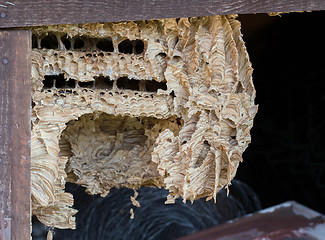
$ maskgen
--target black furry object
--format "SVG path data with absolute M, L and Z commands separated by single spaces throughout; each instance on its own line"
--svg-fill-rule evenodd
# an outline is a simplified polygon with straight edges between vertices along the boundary
M 59 240 L 107 240 L 111 239 L 118 240 L 153 240 L 164 239 L 169 240 L 193 233 L 241 216 L 260 209 L 260 203 L 258 198 L 255 194 L 247 185 L 233 179 L 229 197 L 228 198 L 225 189 L 219 192 L 217 198 L 217 205 L 211 200 L 207 202 L 203 199 L 196 200 L 192 205 L 190 202 L 184 204 L 181 199 L 177 199 L 175 204 L 164 204 L 168 193 L 166 190 L 157 188 L 139 188 L 137 200 L 141 203 L 141 207 L 136 207 L 132 205 L 130 198 L 133 194 L 133 190 L 127 189 L 114 189 L 107 197 L 91 196 L 84 192 L 84 188 L 74 184 L 67 184 L 66 190 L 74 194 L 75 202 L 75 208 L 79 210 L 77 216 L 77 230 L 55 230 L 54 239 Z M 130 219 L 130 210 L 132 207 L 134 211 L 134 219 Z

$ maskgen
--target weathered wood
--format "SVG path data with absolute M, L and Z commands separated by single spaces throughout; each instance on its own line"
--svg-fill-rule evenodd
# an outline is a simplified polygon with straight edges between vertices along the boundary
M 20 0 L 0 1 L 0 28 L 16 27 L 38 25 L 64 24 L 73 23 L 108 22 L 165 18 L 172 18 L 215 15 L 256 13 L 277 12 L 305 11 L 318 10 L 325 10 L 325 0 L 154 0 L 58 0 L 54 1 L 42 0 L 30 1 Z
M 0 32 L 0 201 L 5 217 L 12 218 L 12 238 L 17 240 L 30 239 L 30 128 L 31 130 L 30 121 L 31 88 L 30 84 L 31 74 L 31 34 L 29 30 L 4 30 Z
M 199 240 L 203 239 L 208 240 L 228 240 L 239 239 L 243 240 L 260 239 L 324 239 L 324 234 L 321 233 L 325 230 L 324 217 L 322 214 L 293 201 L 289 201 L 260 211 L 252 214 L 247 215 L 229 222 L 180 238 L 177 240 Z

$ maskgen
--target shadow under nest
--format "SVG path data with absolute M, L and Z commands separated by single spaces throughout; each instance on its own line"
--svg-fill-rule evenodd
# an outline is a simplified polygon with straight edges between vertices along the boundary
M 225 189 L 221 190 L 217 196 L 217 205 L 212 200 L 208 201 L 201 199 L 195 200 L 193 204 L 188 201 L 185 205 L 180 198 L 176 200 L 175 204 L 164 204 L 169 191 L 163 189 L 143 187 L 138 190 L 139 194 L 137 198 L 142 207 L 138 207 L 133 206 L 130 198 L 133 194 L 133 189 L 113 189 L 107 197 L 103 198 L 97 195 L 92 196 L 87 194 L 84 188 L 78 185 L 70 183 L 66 183 L 66 191 L 70 192 L 74 195 L 75 203 L 74 208 L 79 210 L 76 216 L 77 230 L 54 230 L 54 239 L 61 240 L 72 240 L 76 239 L 80 240 L 97 239 L 95 240 L 120 239 L 136 240 L 143 239 L 149 240 L 158 239 L 173 239 L 190 234 L 244 215 L 258 210 L 261 208 L 259 200 L 256 194 L 245 184 L 237 180 L 233 180 L 230 189 L 230 193 L 228 197 Z M 33 240 L 45 240 L 48 229 L 35 219 L 33 221 Z M 130 219 L 130 211 L 131 207 L 134 211 L 134 219 Z

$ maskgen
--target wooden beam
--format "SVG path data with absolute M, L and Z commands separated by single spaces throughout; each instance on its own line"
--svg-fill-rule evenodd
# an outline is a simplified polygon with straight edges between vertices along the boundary
M 177 240 L 199 240 L 203 239 L 208 240 L 227 240 L 238 239 L 242 240 L 261 239 L 324 239 L 325 224 L 324 223 L 324 215 L 293 201 L 289 201 L 260 211 L 252 214 L 247 215 L 229 222 L 186 236 L 180 238 Z
M 54 1 L 42 0 L 29 1 L 23 0 L 11 0 L 7 1 L 0 1 L 0 28 L 21 27 L 25 26 L 42 25 L 83 23 L 100 22 L 110 22 L 166 18 L 173 18 L 203 16 L 233 14 L 264 13 L 271 12 L 281 12 L 302 11 L 325 10 L 325 0 L 58 0 Z
M 0 32 L 0 207 L 5 218 L 11 218 L 11 234 L 12 238 L 17 240 L 30 239 L 30 133 L 31 129 L 30 120 L 31 98 L 31 34 L 29 30 L 4 30 Z

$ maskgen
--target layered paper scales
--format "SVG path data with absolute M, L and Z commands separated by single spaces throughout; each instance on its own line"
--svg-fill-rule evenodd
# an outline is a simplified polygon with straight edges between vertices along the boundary
M 33 212 L 44 224 L 60 228 L 75 228 L 73 196 L 64 191 L 65 182 L 70 181 L 85 186 L 88 193 L 106 196 L 112 187 L 126 187 L 136 189 L 142 186 L 163 187 L 169 190 L 168 203 L 180 196 L 186 201 L 204 197 L 215 198 L 218 191 L 229 184 L 235 174 L 243 153 L 250 141 L 250 131 L 257 108 L 254 102 L 255 92 L 252 80 L 252 69 L 240 31 L 240 24 L 232 15 L 207 17 L 97 24 L 49 26 L 33 28 L 34 46 L 32 53 L 33 106 L 32 111 L 32 194 Z

